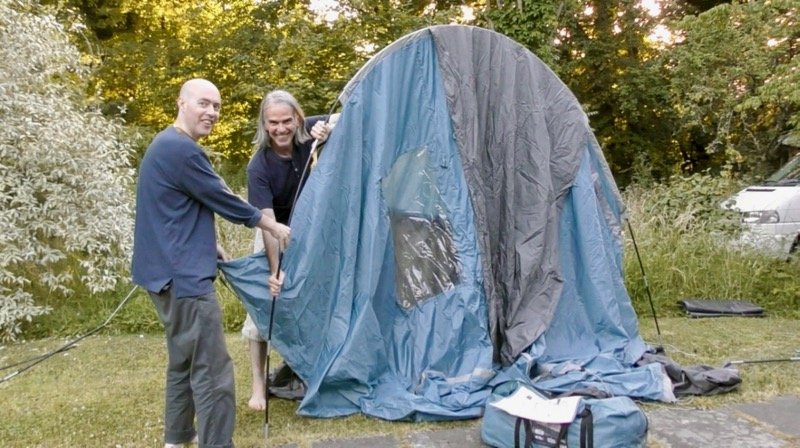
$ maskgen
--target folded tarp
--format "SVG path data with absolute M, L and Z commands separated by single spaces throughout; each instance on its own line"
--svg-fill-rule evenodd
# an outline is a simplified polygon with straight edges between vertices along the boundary
M 679 302 L 691 317 L 712 317 L 735 316 L 742 316 L 759 317 L 763 316 L 763 308 L 749 302 L 738 300 L 717 300 L 695 299 L 684 299 Z

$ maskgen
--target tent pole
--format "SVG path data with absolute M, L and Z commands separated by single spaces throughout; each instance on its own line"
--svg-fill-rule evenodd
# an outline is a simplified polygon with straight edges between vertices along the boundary
M 659 324 L 651 293 L 649 284 L 643 265 L 632 227 L 629 219 L 625 218 L 633 244 L 639 265 L 652 314 L 654 320 L 658 338 L 659 346 L 656 348 L 656 352 L 664 352 L 664 346 Z
M 800 362 L 800 356 L 797 357 L 781 358 L 762 359 L 750 360 L 743 360 L 731 361 L 725 364 L 726 366 L 733 365 L 745 364 L 758 363 L 783 362 Z
M 271 342 L 275 309 L 277 302 L 277 296 L 272 296 L 272 302 L 270 312 L 268 336 L 266 342 L 265 376 L 264 382 L 265 388 L 264 392 L 265 396 L 265 421 L 264 428 L 265 446 L 269 447 L 269 413 L 270 381 L 270 364 Z M 283 251 L 280 252 L 278 266 L 276 274 L 276 278 L 280 278 L 281 267 L 283 255 Z
M 270 314 L 268 336 L 266 342 L 265 379 L 265 421 L 264 428 L 265 446 L 269 447 L 269 425 L 270 367 L 270 362 L 271 342 L 274 316 L 278 295 L 272 297 L 272 304 Z M 300 178 L 302 182 L 307 173 L 312 160 L 319 144 L 319 140 L 315 139 L 312 144 L 309 155 Z M 293 199 L 288 224 L 291 225 L 294 210 L 301 188 L 298 186 Z M 276 278 L 280 279 L 281 265 L 282 265 L 283 251 L 281 250 L 276 274 Z M 337 103 L 334 103 L 328 116 L 330 116 Z

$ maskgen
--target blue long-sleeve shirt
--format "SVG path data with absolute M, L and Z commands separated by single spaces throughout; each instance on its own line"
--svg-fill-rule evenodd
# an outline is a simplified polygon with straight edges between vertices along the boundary
M 191 138 L 171 126 L 157 135 L 148 148 L 141 162 L 137 187 L 136 213 L 132 265 L 133 282 L 149 291 L 158 292 L 171 283 L 175 297 L 190 297 L 211 293 L 216 272 L 216 238 L 214 220 L 214 212 L 232 222 L 254 227 L 261 218 L 261 212 L 233 193 L 215 172 L 206 154 Z

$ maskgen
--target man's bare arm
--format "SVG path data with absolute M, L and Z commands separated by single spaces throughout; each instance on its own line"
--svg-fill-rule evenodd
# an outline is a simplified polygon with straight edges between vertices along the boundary
M 263 231 L 261 233 L 270 270 L 273 274 L 277 273 L 280 247 L 278 240 L 269 232 Z M 266 208 L 261 210 L 263 214 L 268 216 L 271 220 L 276 221 L 273 208 Z
M 260 221 L 255 225 L 266 232 L 263 233 L 269 233 L 278 242 L 279 246 L 285 247 L 288 242 L 290 234 L 290 228 L 276 221 L 275 216 L 271 209 L 263 209 L 271 212 L 266 214 L 262 209 L 262 215 Z

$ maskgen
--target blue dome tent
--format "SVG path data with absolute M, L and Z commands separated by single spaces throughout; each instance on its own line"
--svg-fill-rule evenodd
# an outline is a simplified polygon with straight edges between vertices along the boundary
M 308 387 L 297 413 L 328 418 L 360 412 L 379 418 L 429 420 L 479 417 L 493 384 L 511 377 L 534 383 L 538 388 L 557 392 L 592 386 L 610 393 L 654 400 L 671 400 L 671 385 L 659 364 L 635 365 L 647 348 L 639 335 L 637 320 L 623 282 L 621 216 L 625 208 L 579 101 L 548 67 L 524 47 L 493 31 L 467 26 L 435 26 L 409 34 L 379 52 L 350 81 L 340 96 L 341 116 L 298 201 L 292 220 L 292 239 L 282 261 L 287 278 L 276 304 L 272 343 Z M 268 334 L 271 299 L 264 283 L 267 267 L 264 255 L 249 256 L 220 265 L 263 334 Z

